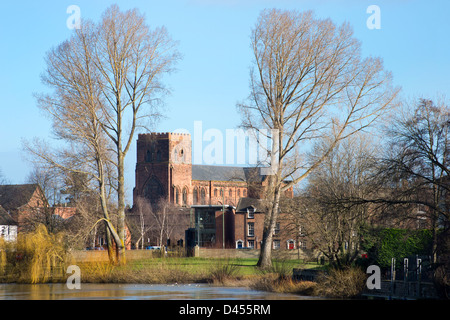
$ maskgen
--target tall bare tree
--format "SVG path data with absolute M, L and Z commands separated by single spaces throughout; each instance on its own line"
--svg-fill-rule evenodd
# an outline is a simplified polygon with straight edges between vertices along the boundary
M 108 204 L 108 189 L 114 187 L 109 184 L 110 177 L 113 175 L 111 157 L 112 159 L 111 144 L 108 140 L 101 126 L 101 121 L 104 117 L 102 113 L 104 101 L 101 96 L 101 83 L 93 61 L 92 51 L 90 47 L 95 38 L 95 26 L 91 23 L 85 22 L 80 29 L 76 30 L 71 38 L 49 52 L 46 57 L 47 68 L 42 76 L 42 82 L 54 91 L 50 94 L 37 95 L 38 105 L 52 121 L 54 136 L 66 144 L 52 149 L 44 142 L 36 139 L 33 143 L 25 143 L 25 149 L 34 156 L 34 160 L 57 169 L 78 174 L 86 174 L 91 182 L 97 185 L 99 199 L 102 206 L 103 220 L 109 232 L 114 238 L 116 243 L 120 243 L 120 236 L 111 222 Z M 110 259 L 113 260 L 113 246 L 110 238 L 108 244 Z
M 282 193 L 308 176 L 330 153 L 338 142 L 370 126 L 382 116 L 384 112 L 392 106 L 399 90 L 391 86 L 392 75 L 384 70 L 381 58 L 362 58 L 360 44 L 353 36 L 353 31 L 347 23 L 337 27 L 330 19 L 316 19 L 312 12 L 280 11 L 282 10 L 263 10 L 251 34 L 251 45 L 253 52 L 253 66 L 250 76 L 250 95 L 247 101 L 238 105 L 242 115 L 244 128 L 259 131 L 263 129 L 275 130 L 277 134 L 273 140 L 270 152 L 274 174 L 268 176 L 267 199 L 270 207 L 266 215 L 263 236 L 263 243 L 258 264 L 261 268 L 271 266 L 271 253 L 272 237 L 279 213 L 279 200 Z M 303 155 L 311 142 L 327 135 L 332 142 L 326 150 L 312 162 L 308 162 Z
M 449 186 L 450 136 L 449 126 L 450 122 L 450 108 L 447 101 L 443 98 L 435 102 L 428 99 L 420 99 L 411 106 L 407 104 L 402 112 L 393 119 L 392 126 L 388 127 L 387 134 L 390 138 L 386 154 L 380 162 L 380 175 L 388 186 L 391 186 L 392 192 L 387 194 L 383 198 L 371 199 L 375 202 L 383 203 L 394 206 L 398 205 L 421 206 L 426 209 L 420 213 L 426 215 L 430 222 L 430 227 L 433 233 L 433 261 L 436 262 L 437 240 L 437 230 L 441 227 L 449 228 L 449 221 L 450 217 L 448 201 Z M 412 219 L 417 219 L 418 212 L 409 210 L 413 215 Z
M 133 141 L 136 131 L 145 127 L 157 120 L 160 115 L 157 107 L 161 102 L 161 95 L 168 92 L 162 81 L 163 76 L 173 70 L 173 65 L 180 57 L 176 47 L 176 43 L 170 37 L 164 27 L 151 30 L 145 23 L 145 18 L 136 10 L 121 12 L 118 6 L 114 5 L 106 10 L 97 28 L 96 38 L 93 44 L 94 64 L 100 75 L 101 91 L 101 96 L 104 101 L 102 112 L 104 116 L 101 122 L 102 128 L 114 146 L 115 159 L 114 164 L 117 169 L 117 203 L 119 219 L 117 230 L 121 241 L 118 246 L 119 257 L 124 257 L 125 221 L 125 158 Z
M 49 52 L 47 56 L 47 69 L 43 76 L 43 82 L 54 90 L 53 94 L 41 96 L 39 100 L 40 106 L 54 119 L 54 130 L 58 136 L 70 144 L 70 148 L 58 155 L 66 160 L 65 168 L 77 172 L 88 173 L 95 177 L 99 185 L 99 192 L 105 221 L 117 247 L 117 263 L 125 262 L 125 186 L 124 167 L 125 159 L 137 130 L 147 127 L 159 117 L 158 107 L 161 102 L 162 94 L 167 92 L 162 82 L 162 77 L 172 70 L 173 65 L 179 57 L 175 42 L 171 40 L 165 28 L 156 28 L 152 31 L 145 23 L 145 18 L 136 9 L 122 12 L 114 5 L 106 10 L 98 24 L 83 20 L 80 29 L 76 30 L 70 39 Z M 116 190 L 118 224 L 114 227 L 108 214 L 107 193 L 108 186 Z M 48 161 L 55 157 L 46 156 Z

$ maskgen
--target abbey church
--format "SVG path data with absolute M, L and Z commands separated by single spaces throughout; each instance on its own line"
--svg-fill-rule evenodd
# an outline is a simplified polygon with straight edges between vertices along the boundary
M 138 198 L 142 198 L 152 203 L 156 203 L 162 198 L 181 208 L 195 209 L 196 229 L 202 222 L 201 234 L 196 234 L 195 238 L 200 246 L 207 246 L 220 248 L 225 245 L 230 248 L 240 248 L 244 247 L 256 249 L 260 247 L 264 222 L 264 212 L 261 204 L 264 188 L 267 182 L 266 176 L 260 175 L 260 168 L 204 165 L 192 165 L 192 144 L 190 134 L 174 133 L 150 133 L 148 134 L 139 134 L 137 142 L 137 160 L 135 172 L 135 187 L 133 191 L 133 202 L 135 206 Z M 295 240 L 288 238 L 283 240 L 274 236 L 274 248 L 295 249 Z M 293 197 L 293 192 L 291 188 L 286 192 L 286 196 Z
M 259 199 L 265 183 L 265 176 L 260 176 L 258 168 L 248 167 L 232 167 L 205 165 L 192 165 L 192 146 L 190 134 L 166 133 L 139 134 L 137 142 L 136 185 L 133 194 L 134 198 L 143 197 L 153 202 L 165 196 L 170 202 L 181 206 L 204 205 L 215 205 L 224 203 L 236 207 L 240 199 L 246 197 Z

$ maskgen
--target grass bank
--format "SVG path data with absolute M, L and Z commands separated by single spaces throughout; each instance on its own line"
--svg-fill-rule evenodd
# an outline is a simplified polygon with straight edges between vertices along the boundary
M 300 267 L 307 268 L 318 268 L 317 264 L 294 260 L 274 261 L 272 269 L 262 271 L 256 265 L 258 259 L 220 259 L 172 257 L 174 258 L 156 258 L 131 261 L 125 266 L 113 266 L 104 262 L 83 262 L 78 264 L 82 273 L 81 278 L 83 283 L 139 283 L 143 284 L 202 283 L 209 283 L 213 285 L 231 287 L 247 287 L 252 289 L 283 293 L 290 293 L 306 295 L 316 295 L 316 283 L 307 281 L 292 281 L 292 269 Z

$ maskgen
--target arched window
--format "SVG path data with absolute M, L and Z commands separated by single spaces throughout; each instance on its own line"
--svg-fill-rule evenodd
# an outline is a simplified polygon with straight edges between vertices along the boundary
M 165 195 L 164 190 L 162 185 L 159 181 L 154 175 L 145 185 L 143 194 L 145 195 L 143 196 L 150 200 L 151 203 L 156 203 L 159 199 Z
M 201 191 L 201 204 L 204 205 L 206 204 L 206 193 L 204 188 L 202 188 Z
M 214 190 L 214 195 L 216 198 L 218 194 L 217 189 L 216 187 Z
M 174 187 L 175 200 L 175 204 L 179 204 L 179 191 L 177 187 Z
M 187 205 L 187 196 L 188 192 L 186 186 L 183 190 L 182 201 L 183 201 L 183 205 Z
M 240 189 L 238 189 L 237 192 L 237 197 L 240 197 Z
M 162 159 L 161 151 L 159 149 L 156 154 L 156 159 L 157 161 L 161 161 Z
M 147 162 L 151 162 L 152 160 L 150 149 L 149 151 L 148 149 L 146 154 L 145 161 Z
M 194 206 L 196 204 L 198 204 L 198 191 L 196 187 L 193 191 L 193 202 Z
M 220 197 L 223 197 L 224 193 L 224 190 L 222 189 L 220 189 Z
M 230 187 L 229 192 L 229 197 L 232 197 L 232 190 Z

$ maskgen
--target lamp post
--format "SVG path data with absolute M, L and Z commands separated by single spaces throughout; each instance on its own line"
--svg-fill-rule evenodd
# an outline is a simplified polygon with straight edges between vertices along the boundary
M 200 246 L 200 224 L 202 220 L 201 216 L 200 218 L 200 212 L 198 216 L 197 227 L 197 242 L 199 248 Z
M 222 224 L 223 229 L 222 232 L 223 239 L 222 240 L 222 248 L 225 249 L 225 213 L 224 196 L 224 192 L 222 192 L 223 199 L 222 200 L 222 215 L 223 219 Z
M 222 249 L 225 249 L 225 215 L 224 195 L 224 190 L 222 190 Z M 220 202 L 219 200 L 218 202 Z

